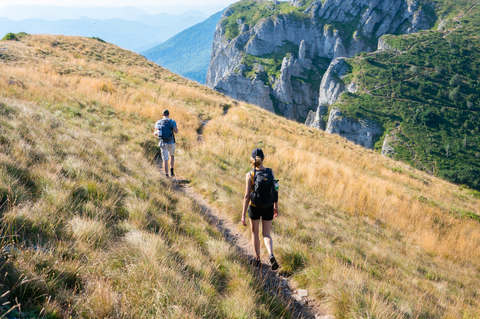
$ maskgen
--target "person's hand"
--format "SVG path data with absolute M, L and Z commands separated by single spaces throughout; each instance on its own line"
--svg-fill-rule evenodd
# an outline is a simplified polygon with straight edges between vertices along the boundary
M 243 226 L 247 226 L 246 220 L 243 218 L 242 217 L 241 222 Z
M 274 218 L 278 217 L 278 209 L 274 209 Z

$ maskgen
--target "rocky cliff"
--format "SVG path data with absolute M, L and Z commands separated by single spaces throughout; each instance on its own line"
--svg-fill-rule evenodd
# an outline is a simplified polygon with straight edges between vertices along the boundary
M 342 92 L 346 90 L 353 92 L 357 89 L 355 83 L 343 83 L 342 75 L 349 69 L 343 58 L 352 57 L 361 52 L 371 52 L 378 49 L 380 36 L 390 33 L 411 33 L 432 27 L 435 20 L 430 13 L 429 7 L 412 0 L 297 0 L 289 2 L 243 0 L 231 6 L 224 14 L 216 29 L 210 65 L 207 75 L 206 85 L 231 97 L 251 103 L 320 129 L 326 130 L 329 114 L 329 107 L 335 103 Z M 355 134 L 346 135 L 332 128 L 332 132 L 338 133 L 360 144 L 371 145 L 364 142 L 363 137 L 354 138 Z M 380 45 L 384 47 L 384 43 L 380 40 Z

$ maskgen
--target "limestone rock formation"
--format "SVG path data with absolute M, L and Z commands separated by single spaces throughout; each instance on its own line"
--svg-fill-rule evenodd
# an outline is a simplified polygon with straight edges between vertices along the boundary
M 382 134 L 382 130 L 379 124 L 373 121 L 364 119 L 354 119 L 345 117 L 338 108 L 334 107 L 330 113 L 326 131 L 331 134 L 337 134 L 353 142 L 366 148 L 373 149 L 375 144 L 375 139 L 378 135 Z
M 325 118 L 328 112 L 329 107 L 337 101 L 341 93 L 342 93 L 346 90 L 354 93 L 356 90 L 356 86 L 354 82 L 347 85 L 343 82 L 343 78 L 348 70 L 348 66 L 346 62 L 346 58 L 338 58 L 333 60 L 324 76 L 323 76 L 319 92 L 319 105 L 316 111 L 310 111 L 305 124 L 309 126 L 324 130 L 326 129 L 326 122 Z
M 365 147 L 372 148 L 375 143 L 375 137 L 382 133 L 379 124 L 367 120 L 347 119 L 338 108 L 331 108 L 345 90 L 355 92 L 357 88 L 355 83 L 344 83 L 344 77 L 348 70 L 346 59 L 362 52 L 391 49 L 381 37 L 390 33 L 409 33 L 431 28 L 436 20 L 427 4 L 421 4 L 416 0 L 293 0 L 289 2 L 291 13 L 282 13 L 279 8 L 285 6 L 285 2 L 259 1 L 258 6 L 267 3 L 266 9 L 272 12 L 260 20 L 250 21 L 252 15 L 242 15 L 242 6 L 233 5 L 227 9 L 217 27 L 214 39 L 211 61 L 206 80 L 208 86 L 231 97 L 254 104 L 317 128 L 341 135 Z
M 381 154 L 384 156 L 391 156 L 395 154 L 396 154 L 394 147 L 392 145 L 395 141 L 395 136 L 393 133 L 392 135 L 386 134 L 385 138 L 383 143 L 382 150 Z
M 385 41 L 384 37 L 380 37 L 378 43 L 378 51 L 386 51 L 390 50 L 397 51 L 399 50 L 395 48 L 393 48 Z
M 217 85 L 216 90 L 221 93 L 227 94 L 232 98 L 256 105 L 261 105 L 268 111 L 274 112 L 273 103 L 269 97 L 270 89 L 260 80 L 256 78 L 250 79 L 237 74 L 231 74 L 224 77 Z
M 299 14 L 274 14 L 255 23 L 248 22 L 248 17 L 230 17 L 239 9 L 234 5 L 227 9 L 217 27 L 214 39 L 211 61 L 206 80 L 206 85 L 233 97 L 250 97 L 246 101 L 252 103 L 262 102 L 259 106 L 271 110 L 273 106 L 286 117 L 302 121 L 309 116 L 309 111 L 323 109 L 318 102 L 320 82 L 329 62 L 341 57 L 351 57 L 360 52 L 377 50 L 378 38 L 387 33 L 399 32 L 406 33 L 414 32 L 431 27 L 431 20 L 423 7 L 415 0 L 325 0 L 315 0 L 306 7 L 307 0 L 291 0 L 290 5 L 296 10 L 300 10 Z M 261 64 L 277 55 L 283 63 L 277 65 L 278 69 L 267 68 L 266 77 L 256 73 L 251 62 L 257 58 Z M 246 89 L 244 85 L 237 87 L 238 83 L 249 83 L 256 87 L 246 91 L 251 95 L 238 91 Z M 238 28 L 237 36 L 233 37 L 227 32 L 227 28 Z M 268 8 L 274 11 L 281 5 L 268 1 Z M 269 95 L 261 85 L 256 82 L 261 80 L 270 90 Z M 239 77 L 250 77 L 249 81 L 239 79 Z M 328 101 L 333 98 L 324 96 Z

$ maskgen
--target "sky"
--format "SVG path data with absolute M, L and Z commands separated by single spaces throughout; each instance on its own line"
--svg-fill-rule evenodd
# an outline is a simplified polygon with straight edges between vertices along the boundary
M 142 6 L 152 6 L 169 7 L 175 5 L 198 6 L 214 6 L 225 5 L 225 7 L 232 3 L 236 2 L 236 0 L 177 0 L 173 1 L 169 0 L 80 0 L 70 0 L 68 1 L 62 0 L 0 0 L 0 9 L 5 6 L 14 4 L 18 5 L 22 4 L 29 5 L 45 5 L 74 6 L 88 7 L 89 6 Z

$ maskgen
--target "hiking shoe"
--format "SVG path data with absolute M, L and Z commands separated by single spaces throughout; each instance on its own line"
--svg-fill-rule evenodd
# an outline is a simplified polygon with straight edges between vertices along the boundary
M 270 257 L 271 267 L 271 269 L 274 271 L 278 269 L 279 267 L 279 265 L 276 260 L 274 256 L 272 254 Z
M 173 169 L 170 170 L 170 175 L 171 177 L 175 177 L 175 175 Z
M 250 263 L 253 267 L 258 268 L 261 266 L 261 260 L 253 258 L 251 260 L 250 258 Z

